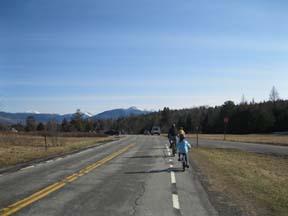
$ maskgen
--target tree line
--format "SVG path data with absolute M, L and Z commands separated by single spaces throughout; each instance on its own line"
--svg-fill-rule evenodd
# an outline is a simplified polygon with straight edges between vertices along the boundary
M 249 104 L 246 100 L 243 94 L 240 104 L 236 104 L 232 101 L 226 101 L 223 105 L 214 107 L 204 106 L 189 109 L 175 110 L 171 110 L 167 107 L 160 111 L 142 116 L 137 116 L 119 119 L 115 121 L 113 121 L 110 127 L 116 130 L 123 130 L 129 133 L 142 133 L 147 129 L 151 129 L 153 125 L 160 126 L 163 132 L 167 132 L 170 126 L 175 123 L 178 128 L 183 127 L 188 132 L 194 132 L 198 131 L 202 133 L 223 133 L 225 127 L 228 133 L 240 134 L 255 133 L 266 133 L 288 131 L 288 100 L 281 100 L 275 87 L 273 87 L 269 96 L 269 101 L 255 103 L 254 98 Z
M 39 122 L 37 122 L 35 118 L 32 116 L 27 116 L 25 124 L 23 124 L 19 123 L 11 126 L 13 128 L 17 130 L 18 131 L 34 132 L 38 131 L 39 132 L 78 132 L 99 132 L 104 130 L 108 128 L 105 126 L 106 122 L 98 120 L 93 120 L 88 118 L 84 118 L 84 114 L 78 109 L 68 121 L 65 117 L 61 123 L 58 122 L 54 119 L 49 120 L 47 123 Z
M 222 106 L 210 107 L 205 106 L 189 109 L 175 110 L 171 110 L 167 107 L 158 112 L 142 116 L 137 116 L 120 119 L 112 122 L 111 127 L 116 130 L 123 130 L 129 133 L 142 133 L 147 129 L 151 129 L 153 125 L 160 126 L 163 132 L 167 132 L 170 126 L 175 123 L 178 128 L 183 127 L 186 132 L 194 132 L 199 131 L 203 133 L 223 133 L 225 126 L 224 118 L 229 120 L 226 126 L 227 133 L 241 134 L 254 133 L 267 133 L 284 131 L 288 131 L 288 101 L 280 100 L 275 102 L 245 103 L 237 105 L 232 101 L 226 101 Z
M 154 126 L 160 126 L 163 132 L 167 132 L 171 125 L 175 123 L 178 128 L 183 127 L 186 132 L 194 132 L 199 131 L 203 133 L 222 133 L 225 127 L 228 133 L 240 134 L 255 133 L 266 133 L 288 131 L 288 100 L 281 100 L 275 86 L 271 91 L 269 101 L 256 103 L 253 99 L 249 104 L 243 95 L 240 104 L 236 104 L 232 101 L 226 101 L 223 105 L 214 107 L 204 106 L 188 109 L 172 110 L 167 107 L 160 111 L 138 116 L 131 116 L 114 120 L 110 119 L 106 120 L 95 120 L 88 118 L 84 119 L 80 110 L 77 110 L 70 120 L 64 119 L 61 124 L 57 123 L 54 119 L 45 124 L 36 122 L 33 116 L 28 117 L 25 125 L 19 124 L 12 126 L 19 131 L 50 131 L 73 132 L 91 132 L 100 133 L 109 130 L 119 131 L 123 133 L 134 134 L 144 133 L 145 130 L 149 130 Z M 227 121 L 225 126 L 224 118 Z

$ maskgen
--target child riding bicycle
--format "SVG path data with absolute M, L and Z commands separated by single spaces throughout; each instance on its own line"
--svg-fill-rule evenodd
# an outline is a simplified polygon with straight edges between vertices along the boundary
M 180 134 L 179 132 L 179 142 L 177 144 L 177 148 L 179 155 L 179 162 L 181 156 L 185 158 L 184 159 L 186 163 L 186 167 L 189 168 L 189 164 L 188 155 L 189 149 L 191 149 L 191 145 L 190 144 L 185 138 L 185 133 L 181 132 Z

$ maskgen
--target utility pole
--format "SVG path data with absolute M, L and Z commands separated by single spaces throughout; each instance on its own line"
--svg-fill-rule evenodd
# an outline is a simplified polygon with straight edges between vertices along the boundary
M 48 149 L 47 140 L 47 135 L 45 133 L 44 137 L 45 143 L 45 151 L 49 150 Z

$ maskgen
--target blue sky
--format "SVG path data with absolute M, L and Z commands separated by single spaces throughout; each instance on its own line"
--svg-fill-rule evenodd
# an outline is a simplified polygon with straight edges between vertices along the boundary
M 77 108 L 94 113 L 114 108 L 136 106 L 143 109 L 160 109 L 166 106 L 173 108 L 191 107 L 201 105 L 219 105 L 228 100 L 240 101 L 242 94 L 250 101 L 253 97 L 257 101 L 267 100 L 273 84 L 278 90 L 281 98 L 288 98 L 287 72 L 288 60 L 288 2 L 283 0 L 243 0 L 239 1 L 223 0 L 138 0 L 98 0 L 0 0 L 0 108 L 5 111 L 16 112 L 35 110 L 42 112 L 65 113 L 74 112 Z

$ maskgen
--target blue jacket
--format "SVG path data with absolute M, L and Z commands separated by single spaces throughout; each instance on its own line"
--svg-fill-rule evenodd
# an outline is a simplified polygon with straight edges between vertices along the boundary
M 191 147 L 190 143 L 185 139 L 183 140 L 178 142 L 177 145 L 177 149 L 179 153 L 188 153 L 188 152 Z

